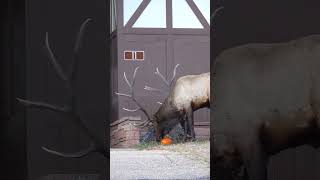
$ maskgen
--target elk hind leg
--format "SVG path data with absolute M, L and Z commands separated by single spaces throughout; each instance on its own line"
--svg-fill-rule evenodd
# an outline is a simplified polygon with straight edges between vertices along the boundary
M 187 132 L 185 118 L 183 117 L 185 117 L 184 115 L 181 119 L 180 117 L 180 124 L 182 128 L 183 132 L 183 139 L 184 137 L 185 136 L 187 135 Z

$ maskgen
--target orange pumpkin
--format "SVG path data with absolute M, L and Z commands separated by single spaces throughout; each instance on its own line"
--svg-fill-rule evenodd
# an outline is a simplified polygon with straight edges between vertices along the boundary
M 172 140 L 168 137 L 167 136 L 165 137 L 161 140 L 161 144 L 164 145 L 168 145 L 172 143 Z

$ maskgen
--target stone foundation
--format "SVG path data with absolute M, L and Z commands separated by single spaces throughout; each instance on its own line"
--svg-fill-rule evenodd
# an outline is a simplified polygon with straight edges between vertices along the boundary
M 111 137 L 111 147 L 114 148 L 129 148 L 139 143 L 140 139 L 140 129 L 134 126 L 133 123 L 141 122 L 141 121 L 140 117 L 124 117 L 114 122 L 110 125 L 111 134 L 110 139 Z
M 124 117 L 114 122 L 110 125 L 111 134 L 110 139 L 111 137 L 111 148 L 130 148 L 140 143 L 141 136 L 145 134 L 147 130 L 142 130 L 132 124 L 136 123 L 141 122 L 141 118 L 140 117 L 136 117 L 128 116 L 129 117 Z M 195 127 L 196 138 L 199 139 L 209 139 L 210 135 L 210 123 L 208 122 L 195 122 Z M 170 132 L 175 134 L 175 131 Z M 175 137 L 173 134 L 171 137 Z M 181 133 L 180 130 L 179 133 Z

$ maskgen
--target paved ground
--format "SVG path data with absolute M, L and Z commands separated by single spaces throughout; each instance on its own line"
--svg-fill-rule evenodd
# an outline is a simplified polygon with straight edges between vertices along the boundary
M 210 179 L 210 168 L 207 164 L 197 160 L 188 158 L 188 157 L 179 153 L 161 150 L 142 150 L 142 151 L 131 149 L 111 149 L 110 153 L 111 157 L 110 164 L 110 176 L 111 180 L 143 179 L 184 179 L 205 180 Z

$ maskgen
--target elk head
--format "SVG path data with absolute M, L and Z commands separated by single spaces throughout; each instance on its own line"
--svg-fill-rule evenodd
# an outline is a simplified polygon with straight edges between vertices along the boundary
M 165 135 L 169 134 L 172 129 L 181 121 L 181 119 L 185 115 L 178 110 L 177 110 L 175 106 L 172 105 L 168 99 L 170 97 L 167 97 L 167 98 L 164 102 L 160 107 L 157 112 L 153 115 L 153 118 L 157 125 L 156 132 L 156 136 L 158 140 L 161 140 Z
M 147 119 L 139 123 L 132 124 L 135 126 L 141 128 L 147 128 L 145 127 L 153 128 L 155 132 L 156 140 L 159 141 L 164 137 L 164 135 L 169 133 L 173 126 L 174 125 L 170 124 L 171 121 L 166 120 L 169 118 L 164 118 L 163 114 L 166 113 L 168 108 L 167 104 L 163 104 L 159 102 L 157 103 L 162 105 L 154 115 L 150 116 L 146 110 L 137 100 L 134 93 L 133 88 L 133 87 L 135 83 L 136 74 L 139 67 L 136 67 L 133 74 L 132 82 L 130 83 L 124 71 L 124 79 L 127 85 L 129 86 L 130 92 L 129 94 L 117 93 L 115 93 L 119 96 L 123 96 L 132 99 L 133 103 L 134 101 L 137 106 L 138 107 L 136 109 L 132 109 L 122 108 L 124 110 L 130 112 L 142 111 L 144 115 L 145 115 Z M 169 81 L 160 73 L 158 68 L 156 68 L 156 70 L 155 74 L 159 76 L 169 88 L 167 89 L 170 89 L 170 87 L 176 75 L 176 70 L 179 65 L 180 64 L 177 64 L 174 69 L 172 78 Z M 145 86 L 144 90 L 163 92 L 162 90 L 156 88 L 148 87 L 150 86 Z

